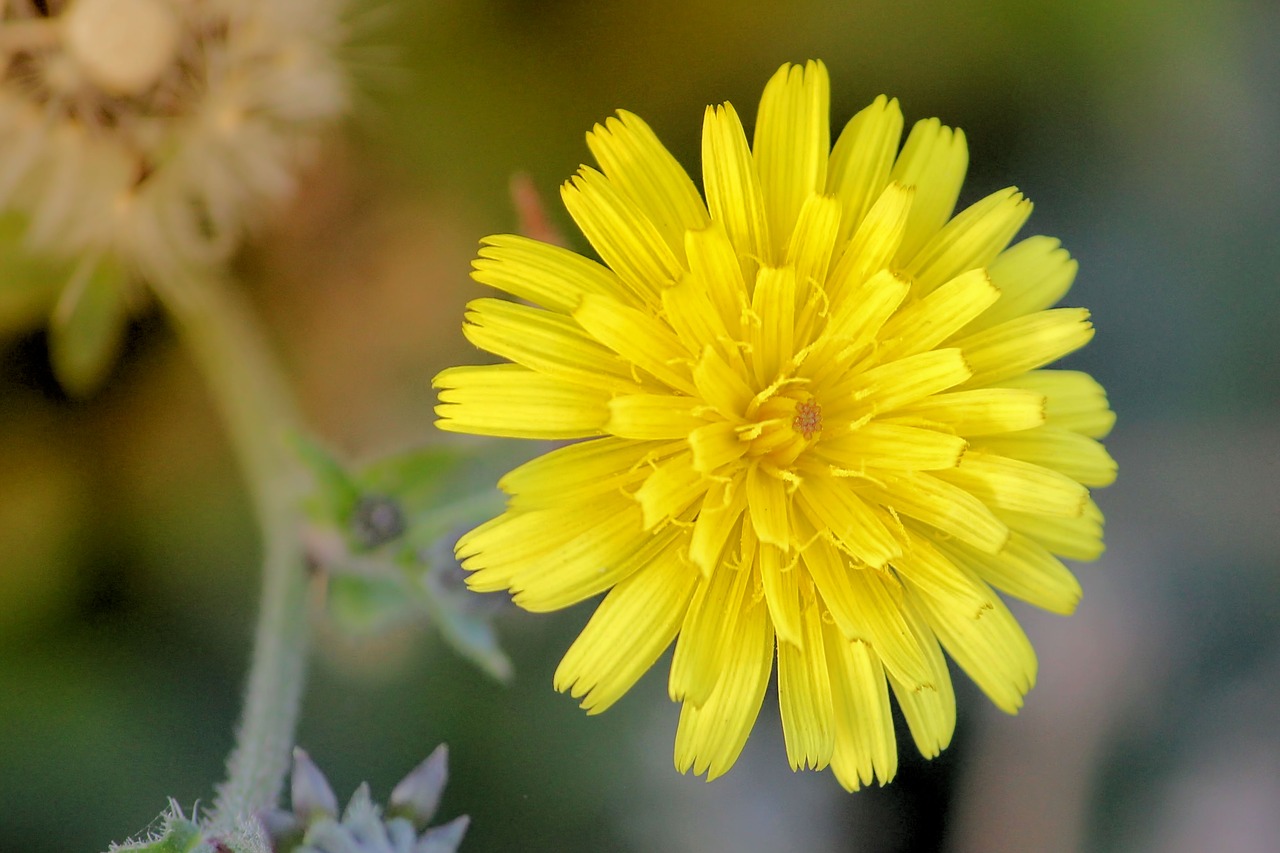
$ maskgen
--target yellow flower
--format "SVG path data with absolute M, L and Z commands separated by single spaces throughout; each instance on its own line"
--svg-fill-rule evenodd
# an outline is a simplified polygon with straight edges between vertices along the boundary
M 1057 557 L 1092 560 L 1102 552 L 1102 518 L 1086 487 L 1110 484 L 1116 465 L 1098 442 L 1115 421 L 1102 388 L 1085 373 L 1038 369 L 1087 343 L 1094 334 L 1086 310 L 1050 307 L 1068 290 L 1077 267 L 1055 239 L 1035 235 L 1006 249 L 1032 205 L 1010 187 L 951 217 L 968 162 L 964 135 L 932 119 L 918 122 L 898 152 L 903 120 L 896 101 L 881 97 L 853 118 L 830 150 L 827 73 L 821 62 L 782 68 L 765 87 L 751 147 L 730 104 L 707 109 L 701 146 L 706 200 L 642 120 L 624 111 L 587 135 L 601 172 L 585 166 L 563 189 L 563 202 L 604 263 L 509 234 L 485 240 L 473 277 L 528 303 L 486 298 L 471 302 L 463 331 L 472 343 L 513 363 L 451 368 L 438 375 L 440 429 L 488 435 L 578 441 L 547 453 L 502 477 L 508 510 L 464 536 L 457 546 L 473 590 L 508 590 L 527 610 L 548 612 L 609 591 L 557 670 L 554 684 L 599 713 L 623 695 L 675 640 L 668 692 L 683 705 L 674 748 L 677 768 L 716 777 L 733 765 L 758 714 L 776 655 L 781 719 L 792 768 L 828 766 L 849 790 L 894 776 L 897 760 L 889 696 L 892 691 L 921 753 L 932 758 L 950 742 L 955 722 L 954 693 L 940 644 L 1001 709 L 1015 713 L 1036 678 L 1036 655 L 993 587 L 1060 614 L 1075 608 L 1081 587 Z

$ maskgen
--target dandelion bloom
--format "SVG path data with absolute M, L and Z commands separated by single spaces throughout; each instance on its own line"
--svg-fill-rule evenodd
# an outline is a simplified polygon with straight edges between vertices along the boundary
M 675 744 L 676 767 L 715 778 L 733 765 L 759 712 L 776 656 L 781 721 L 792 768 L 828 766 L 846 789 L 892 778 L 898 765 L 889 696 L 894 694 L 919 750 L 931 758 L 949 743 L 955 723 L 955 696 L 941 648 L 1004 710 L 1015 713 L 1036 678 L 1034 650 L 993 587 L 1053 612 L 1071 612 L 1081 588 L 1058 558 L 1091 559 L 1101 554 L 1101 515 L 1087 489 L 1112 482 L 1116 465 L 1098 442 L 1115 420 L 1101 386 L 1082 372 L 1040 369 L 1088 342 L 1093 333 L 1086 310 L 1050 307 L 1069 289 L 1077 267 L 1055 239 L 1036 235 L 1009 247 L 1032 206 L 1011 187 L 951 216 L 968 163 L 964 135 L 932 119 L 916 123 L 899 152 L 903 120 L 896 101 L 881 97 L 853 118 L 830 149 L 827 70 L 814 62 L 782 68 L 766 85 L 751 146 L 731 105 L 706 110 L 702 141 L 704 197 L 643 121 L 624 111 L 587 135 L 601 170 L 584 167 L 563 188 L 564 204 L 604 263 L 515 235 L 488 238 L 475 265 L 475 279 L 523 301 L 482 298 L 470 303 L 463 331 L 470 342 L 512 363 L 451 368 L 436 376 L 441 429 L 486 435 L 575 441 L 513 470 L 498 483 L 510 497 L 506 512 L 462 537 L 457 548 L 476 591 L 507 590 L 527 610 L 549 612 L 609 591 L 555 673 L 555 685 L 599 713 L 623 695 L 675 640 L 668 691 L 682 706 Z

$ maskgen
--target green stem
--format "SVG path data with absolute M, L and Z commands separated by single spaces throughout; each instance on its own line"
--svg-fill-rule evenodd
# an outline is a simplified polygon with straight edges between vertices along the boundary
M 204 274 L 170 270 L 170 274 L 153 276 L 152 289 L 171 316 L 183 340 L 205 378 L 223 418 L 254 503 L 263 538 L 263 588 L 248 684 L 236 745 L 228 761 L 228 780 L 219 788 L 209 826 L 213 832 L 229 834 L 258 811 L 275 805 L 290 765 L 308 650 L 306 576 L 298 503 L 306 478 L 284 440 L 297 421 L 285 383 L 251 309 L 226 281 Z

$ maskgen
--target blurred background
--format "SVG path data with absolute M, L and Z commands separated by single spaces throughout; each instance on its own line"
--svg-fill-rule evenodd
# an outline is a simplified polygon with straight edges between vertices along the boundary
M 503 612 L 498 627 L 517 667 L 506 687 L 461 660 L 424 627 L 357 644 L 321 629 L 299 737 L 345 798 L 365 778 L 379 797 L 440 741 L 450 744 L 452 776 L 441 814 L 473 816 L 467 850 L 632 851 L 1270 851 L 1280 832 L 1280 398 L 1280 163 L 1280 6 L 1268 0 L 846 3 L 687 0 L 606 4 L 576 0 L 382 0 L 357 10 L 352 62 L 362 91 L 354 118 L 329 139 L 295 206 L 244 253 L 237 266 L 318 433 L 335 449 L 359 459 L 433 440 L 431 376 L 471 354 L 460 333 L 463 302 L 482 293 L 466 274 L 479 237 L 517 228 L 507 189 L 512 172 L 527 172 L 568 234 L 556 187 L 588 156 L 582 134 L 618 107 L 641 114 L 695 175 L 703 106 L 731 99 L 750 126 L 763 84 L 782 62 L 822 58 L 831 71 L 835 128 L 881 92 L 900 97 L 908 122 L 935 115 L 968 133 L 972 164 L 960 205 L 1014 183 L 1037 203 L 1027 232 L 1059 236 L 1082 265 L 1068 302 L 1091 308 L 1099 335 L 1069 363 L 1101 379 L 1120 418 L 1108 445 L 1121 464 L 1118 484 L 1100 493 L 1110 549 L 1097 564 L 1078 566 L 1085 599 L 1071 619 L 1016 609 L 1041 658 L 1039 684 L 1016 719 L 998 713 L 958 671 L 959 725 L 953 746 L 936 761 L 921 761 L 901 729 L 902 771 L 890 786 L 846 795 L 828 773 L 791 774 L 770 699 L 737 767 L 713 784 L 676 774 L 670 761 L 678 708 L 667 701 L 663 662 L 605 716 L 589 718 L 550 685 L 556 663 L 591 611 L 585 606 L 551 616 Z M 210 801 L 235 724 L 257 598 L 256 536 L 245 494 L 201 380 L 155 313 L 135 322 L 126 354 L 103 391 L 85 401 L 63 397 L 49 373 L 42 331 L 6 328 L 0 349 L 0 850 L 10 853 L 94 852 L 143 829 L 172 795 L 186 807 Z

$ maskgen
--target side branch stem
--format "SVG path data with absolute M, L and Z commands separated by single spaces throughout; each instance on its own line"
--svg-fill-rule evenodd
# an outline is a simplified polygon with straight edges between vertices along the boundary
M 306 478 L 285 441 L 297 421 L 285 382 L 251 308 L 229 283 L 210 274 L 186 272 L 153 276 L 152 289 L 172 318 L 188 350 L 204 377 L 225 423 L 253 502 L 262 534 L 263 570 L 261 602 L 245 699 L 235 747 L 228 760 L 228 780 L 219 787 L 209 825 L 212 832 L 230 834 L 243 830 L 244 822 L 256 812 L 275 805 L 289 767 L 303 684 L 308 646 L 306 611 L 307 589 L 298 504 Z

